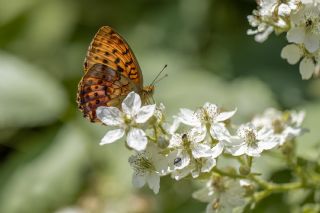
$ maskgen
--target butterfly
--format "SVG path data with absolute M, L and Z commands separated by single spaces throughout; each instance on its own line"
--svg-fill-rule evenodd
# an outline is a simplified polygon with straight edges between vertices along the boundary
M 151 85 L 143 87 L 143 76 L 137 60 L 133 52 L 123 37 L 109 26 L 103 26 L 98 31 L 94 37 L 88 49 L 84 64 L 84 75 L 78 85 L 77 101 L 78 107 L 85 117 L 92 122 L 100 122 L 96 115 L 96 109 L 100 106 L 111 106 L 119 108 L 124 98 L 132 91 L 133 91 L 139 94 L 144 102 L 148 102 L 153 93 L 154 89 L 153 82 Z

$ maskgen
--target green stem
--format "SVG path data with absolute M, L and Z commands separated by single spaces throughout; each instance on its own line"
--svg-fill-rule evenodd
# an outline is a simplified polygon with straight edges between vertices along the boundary
M 212 171 L 219 174 L 223 176 L 225 176 L 233 178 L 238 178 L 242 179 L 246 178 L 245 176 L 234 173 L 229 172 L 221 170 L 215 167 Z
M 271 184 L 266 181 L 262 179 L 257 177 L 256 175 L 252 174 L 251 173 L 248 177 L 249 179 L 258 184 L 261 188 L 266 189 L 268 189 L 269 188 Z
M 286 192 L 292 190 L 303 188 L 305 186 L 300 182 L 294 182 L 292 183 L 276 184 L 268 183 L 268 185 L 266 189 L 255 193 L 253 195 L 253 199 L 255 203 L 257 203 L 259 202 L 270 195 L 274 193 L 281 192 Z

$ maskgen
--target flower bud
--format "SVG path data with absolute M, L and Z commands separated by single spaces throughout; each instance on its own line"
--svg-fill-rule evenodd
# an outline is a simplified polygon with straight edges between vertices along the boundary
M 247 166 L 241 165 L 239 169 L 239 173 L 242 175 L 246 176 L 250 174 L 251 171 L 249 167 Z

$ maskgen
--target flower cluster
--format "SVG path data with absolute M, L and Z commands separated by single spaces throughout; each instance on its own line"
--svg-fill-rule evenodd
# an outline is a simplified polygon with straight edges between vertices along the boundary
M 135 152 L 128 160 L 134 172 L 132 180 L 134 186 L 141 187 L 147 184 L 155 193 L 159 192 L 161 176 L 170 175 L 173 179 L 178 180 L 187 177 L 206 179 L 207 183 L 206 187 L 198 192 L 194 193 L 194 197 L 201 201 L 208 202 L 207 212 L 230 212 L 229 210 L 244 204 L 245 186 L 240 183 L 246 180 L 220 176 L 217 162 L 220 157 L 227 156 L 238 159 L 259 157 L 263 151 L 279 147 L 294 140 L 294 138 L 304 133 L 301 125 L 304 118 L 304 112 L 283 112 L 273 109 L 269 109 L 264 113 L 255 117 L 250 121 L 240 125 L 236 125 L 231 122 L 231 118 L 235 115 L 236 110 L 227 111 L 214 104 L 206 103 L 195 111 L 188 109 L 180 109 L 179 113 L 173 117 L 173 124 L 167 123 L 164 104 L 142 106 L 140 96 L 132 91 L 124 100 L 120 109 L 113 107 L 98 107 L 97 112 L 98 118 L 106 125 L 115 128 L 108 131 L 101 141 L 101 145 L 114 142 L 121 138 L 125 137 L 128 148 Z
M 253 14 L 248 16 L 248 20 L 253 29 L 249 29 L 247 32 L 248 35 L 255 35 L 255 40 L 258 42 L 264 42 L 273 31 L 277 34 L 285 32 L 289 44 L 282 48 L 281 57 L 287 60 L 289 64 L 295 64 L 300 61 L 299 69 L 302 79 L 310 79 L 314 75 L 319 75 L 320 69 L 320 0 L 259 0 L 257 9 L 253 11 Z

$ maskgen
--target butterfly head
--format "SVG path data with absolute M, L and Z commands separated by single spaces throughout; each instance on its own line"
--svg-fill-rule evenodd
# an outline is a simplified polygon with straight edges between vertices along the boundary
M 151 100 L 153 100 L 154 88 L 155 88 L 154 85 L 147 85 L 149 86 L 145 86 L 142 91 L 142 92 L 143 101 L 144 99 L 146 103 L 151 103 Z

